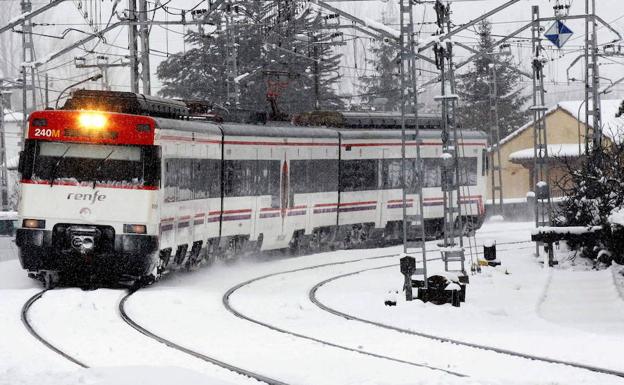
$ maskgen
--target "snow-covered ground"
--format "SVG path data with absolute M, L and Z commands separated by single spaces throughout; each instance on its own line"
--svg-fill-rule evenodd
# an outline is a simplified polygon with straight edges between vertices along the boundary
M 142 326 L 185 347 L 217 359 L 290 384 L 597 384 L 624 384 L 624 379 L 561 365 L 555 365 L 437 341 L 382 328 L 332 315 L 313 304 L 309 297 L 311 289 L 320 282 L 348 273 L 363 272 L 331 281 L 317 289 L 316 298 L 326 306 L 357 317 L 415 331 L 557 359 L 624 371 L 621 358 L 624 348 L 624 288 L 619 266 L 601 272 L 562 267 L 544 271 L 530 244 L 501 244 L 529 240 L 531 223 L 487 223 L 478 234 L 478 242 L 497 239 L 502 266 L 471 276 L 466 301 L 460 308 L 405 301 L 400 297 L 397 307 L 383 306 L 389 290 L 400 290 L 403 281 L 396 265 L 399 248 L 340 251 L 293 258 L 264 258 L 227 265 L 214 265 L 193 273 L 177 274 L 131 296 L 126 306 L 128 314 Z M 134 384 L 138 381 L 153 384 L 249 384 L 255 381 L 176 351 L 143 336 L 122 321 L 116 307 L 125 291 L 61 289 L 47 293 L 34 306 L 30 315 L 32 324 L 47 340 L 93 368 L 82 369 L 47 349 L 27 333 L 20 320 L 20 310 L 25 301 L 40 289 L 37 282 L 28 279 L 15 259 L 0 264 L 0 384 Z M 223 296 L 230 288 L 251 280 L 229 296 L 230 306 L 258 324 L 235 316 L 224 307 Z M 295 335 L 268 328 L 258 323 L 263 323 Z M 319 266 L 336 262 L 350 262 L 337 265 Z

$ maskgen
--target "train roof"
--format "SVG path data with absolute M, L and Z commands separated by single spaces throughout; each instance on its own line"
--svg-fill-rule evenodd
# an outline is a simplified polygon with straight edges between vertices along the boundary
M 343 138 L 350 139 L 401 139 L 402 135 L 401 130 L 390 130 L 386 129 L 376 130 L 363 130 L 343 129 L 338 131 L 340 131 Z M 459 137 L 465 139 L 487 139 L 487 136 L 484 132 L 471 130 L 459 130 Z M 441 130 L 419 130 L 419 137 L 423 139 L 441 139 Z M 413 130 L 406 130 L 406 136 L 407 140 L 414 140 L 415 135 Z M 451 132 L 451 137 L 453 136 Z
M 285 122 L 267 122 L 267 124 L 223 123 L 217 123 L 206 121 L 191 120 L 191 121 L 154 118 L 159 128 L 191 132 L 201 132 L 220 136 L 223 130 L 224 135 L 235 136 L 257 136 L 303 138 L 337 138 L 339 133 L 344 138 L 351 139 L 400 139 L 402 134 L 398 129 L 339 129 L 327 127 L 294 126 Z M 481 131 L 461 130 L 461 137 L 465 139 L 487 139 L 487 135 Z M 424 139 L 438 139 L 441 135 L 441 130 L 419 130 L 420 137 Z M 413 130 L 406 130 L 408 140 L 414 140 Z

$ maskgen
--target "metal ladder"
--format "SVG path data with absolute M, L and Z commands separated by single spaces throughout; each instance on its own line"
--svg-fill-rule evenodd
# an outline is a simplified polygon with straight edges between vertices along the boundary
M 532 6 L 532 44 L 534 56 L 532 65 L 533 69 L 533 106 L 530 108 L 533 112 L 534 140 L 534 177 L 535 199 L 535 221 L 536 227 L 549 226 L 552 224 L 552 209 L 550 191 L 550 179 L 548 163 L 549 156 L 548 151 L 547 130 L 545 118 L 545 114 L 547 109 L 545 105 L 545 95 L 543 73 L 543 68 L 544 64 L 541 58 L 542 47 L 540 34 L 541 30 L 539 18 L 539 6 Z M 551 266 L 553 262 L 552 245 L 548 246 L 548 260 L 544 262 Z M 536 256 L 540 256 L 540 250 L 541 242 L 537 242 L 536 247 Z
M 495 67 L 492 63 L 492 67 L 490 72 L 489 101 L 490 135 L 490 153 L 489 153 L 491 180 L 491 205 L 494 215 L 503 215 L 503 194 L 502 171 L 500 148 L 500 132 L 498 108 L 498 101 L 497 79 Z
M 458 238 L 455 232 L 457 223 L 457 228 L 462 229 L 461 196 L 461 190 L 459 179 L 458 131 L 455 111 L 458 97 L 456 94 L 454 73 L 453 54 L 453 47 L 451 42 L 437 42 L 435 46 L 436 62 L 440 73 L 441 95 L 434 99 L 441 101 L 442 119 L 442 152 L 447 155 L 441 159 L 444 214 L 444 233 L 443 246 L 441 250 L 441 255 L 446 272 L 455 272 L 467 278 L 465 266 L 465 253 L 462 234 Z M 450 5 L 444 5 L 441 0 L 437 0 L 435 6 L 440 34 L 451 30 L 450 11 Z M 450 93 L 447 93 L 447 82 Z
M 402 123 L 402 171 L 403 193 L 403 234 L 404 254 L 409 255 L 420 253 L 422 257 L 422 266 L 415 269 L 414 275 L 423 277 L 424 287 L 427 288 L 427 270 L 424 219 L 424 207 L 422 186 L 423 164 L 421 160 L 421 141 L 419 135 L 418 94 L 417 69 L 417 46 L 415 37 L 414 18 L 413 14 L 414 6 L 412 0 L 400 0 L 400 60 L 401 90 L 403 90 L 401 103 Z M 414 115 L 414 135 L 416 154 L 412 169 L 415 174 L 412 180 L 416 181 L 417 209 L 416 214 L 407 214 L 406 185 L 405 186 L 407 168 L 406 163 L 406 151 L 405 144 L 407 140 L 406 133 L 406 113 L 409 109 Z M 419 240 L 409 240 L 407 229 L 409 225 L 419 225 L 421 231 Z

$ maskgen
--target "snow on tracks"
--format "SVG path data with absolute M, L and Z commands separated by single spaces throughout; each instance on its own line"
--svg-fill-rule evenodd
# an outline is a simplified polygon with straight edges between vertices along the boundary
M 356 321 L 406 334 L 413 335 L 442 342 L 445 342 L 477 349 L 492 351 L 498 353 L 531 360 L 555 364 L 559 364 L 603 374 L 612 375 L 624 378 L 624 372 L 573 362 L 532 355 L 501 348 L 462 341 L 444 336 L 439 336 L 407 329 L 394 326 L 361 318 L 355 315 L 346 313 L 330 307 L 321 302 L 316 295 L 318 289 L 334 281 L 345 278 L 354 276 L 366 272 L 387 268 L 385 265 L 380 267 L 369 268 L 335 276 L 322 281 L 313 286 L 309 293 L 310 301 L 323 310 L 339 317 L 352 321 Z
M 122 319 L 133 328 L 142 334 L 173 349 L 192 356 L 201 360 L 218 366 L 236 373 L 265 383 L 271 385 L 288 385 L 285 383 L 280 381 L 239 367 L 235 366 L 185 347 L 163 337 L 157 335 L 135 322 L 127 313 L 125 309 L 125 304 L 128 298 L 136 292 L 132 291 L 122 298 L 119 304 L 119 309 Z
M 65 358 L 71 362 L 79 366 L 84 368 L 88 368 L 88 366 L 79 360 L 66 353 L 49 342 L 39 334 L 37 332 L 34 328 L 30 322 L 29 315 L 28 313 L 34 303 L 42 298 L 43 296 L 48 290 L 47 289 L 41 291 L 33 296 L 26 302 L 22 308 L 21 313 L 21 318 L 22 322 L 30 334 L 44 345 L 54 352 Z
M 339 262 L 281 272 L 266 275 L 243 282 L 229 289 L 223 296 L 223 303 L 226 309 L 236 316 L 247 321 L 254 323 L 275 331 L 296 337 L 316 342 L 320 344 L 350 352 L 361 354 L 398 363 L 439 371 L 459 377 L 467 377 L 464 374 L 442 368 L 440 368 L 423 363 L 414 362 L 375 353 L 360 349 L 334 343 L 328 340 L 313 337 L 292 331 L 287 330 L 273 324 L 261 321 L 245 314 L 235 308 L 230 302 L 230 297 L 237 291 L 256 282 L 281 275 L 310 270 L 328 266 L 333 266 L 350 263 L 354 263 L 357 261 L 349 261 L 347 262 Z M 382 258 L 395 257 L 395 255 L 389 256 L 375 257 L 375 259 Z

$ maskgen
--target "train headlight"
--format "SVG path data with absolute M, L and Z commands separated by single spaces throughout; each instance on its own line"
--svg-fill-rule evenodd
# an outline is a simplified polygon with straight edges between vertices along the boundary
M 124 227 L 124 233 L 142 234 L 146 234 L 146 227 L 145 225 L 131 224 L 125 224 Z
M 95 129 L 97 130 L 105 128 L 107 124 L 107 119 L 103 114 L 94 112 L 82 112 L 78 117 L 78 122 L 81 128 L 86 129 Z
M 26 228 L 39 229 L 45 228 L 45 220 L 33 219 L 23 219 L 22 227 Z

